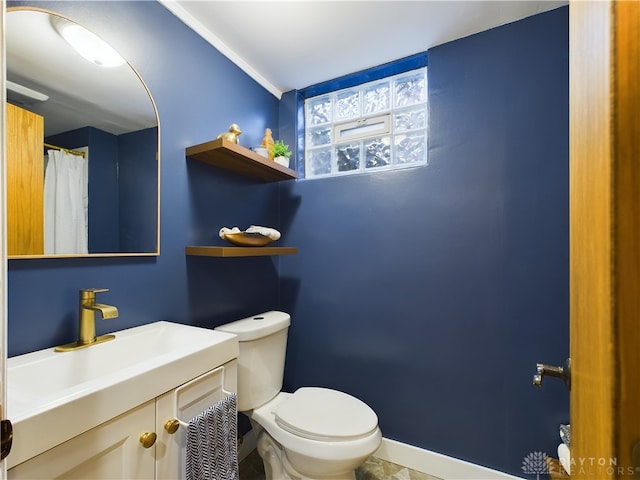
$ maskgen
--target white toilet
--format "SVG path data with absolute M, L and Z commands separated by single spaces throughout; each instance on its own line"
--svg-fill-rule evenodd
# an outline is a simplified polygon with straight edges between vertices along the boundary
M 280 391 L 283 379 L 287 334 L 291 316 L 283 312 L 271 311 L 220 326 L 216 330 L 237 334 L 239 342 L 238 373 L 238 410 L 249 416 L 254 427 L 263 429 L 259 433 L 257 449 L 265 464 L 265 471 L 268 480 L 299 479 L 355 479 L 354 470 L 379 447 L 381 439 L 377 416 L 371 408 L 357 398 L 335 390 L 315 387 L 302 387 L 292 394 Z

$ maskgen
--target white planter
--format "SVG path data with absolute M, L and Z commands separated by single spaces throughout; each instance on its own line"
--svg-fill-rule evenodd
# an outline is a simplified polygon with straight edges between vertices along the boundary
M 289 158 L 283 156 L 279 156 L 274 158 L 274 161 L 283 166 L 287 168 L 289 167 Z

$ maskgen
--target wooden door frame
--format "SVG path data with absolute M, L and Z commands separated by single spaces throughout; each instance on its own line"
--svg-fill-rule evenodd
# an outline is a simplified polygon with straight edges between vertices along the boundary
M 0 419 L 6 419 L 6 366 L 7 352 L 6 348 L 7 320 L 7 258 L 6 235 L 7 226 L 6 211 L 6 113 L 5 107 L 6 101 L 6 53 L 4 48 L 6 8 L 6 0 L 0 0 L 0 38 L 3 46 L 0 50 L 0 63 L 2 70 L 0 77 L 0 116 L 0 209 L 2 219 L 0 223 Z M 0 480 L 4 480 L 6 476 L 6 461 L 1 461 L 0 466 Z
M 575 1 L 570 3 L 570 314 L 572 372 L 571 413 L 572 433 L 572 478 L 599 479 L 640 477 L 637 443 L 640 439 L 640 3 L 604 1 Z

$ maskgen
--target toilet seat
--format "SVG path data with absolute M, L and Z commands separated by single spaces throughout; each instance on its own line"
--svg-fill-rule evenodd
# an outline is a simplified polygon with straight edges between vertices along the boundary
M 367 437 L 377 430 L 378 424 L 378 418 L 374 411 L 362 401 L 350 395 L 339 391 L 317 387 L 304 387 L 299 389 L 286 400 L 278 405 L 273 412 L 277 426 L 294 435 L 312 440 L 331 441 L 341 441 L 352 440 Z

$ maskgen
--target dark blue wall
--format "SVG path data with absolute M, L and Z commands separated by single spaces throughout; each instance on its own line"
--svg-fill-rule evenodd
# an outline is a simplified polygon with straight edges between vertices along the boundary
M 120 209 L 118 189 L 120 175 L 118 165 L 118 137 L 109 133 L 93 127 L 89 127 L 83 130 L 88 131 L 88 135 L 89 157 L 88 187 L 89 201 L 89 233 L 88 237 L 90 253 L 113 252 L 120 251 L 119 241 Z
M 269 258 L 249 259 L 224 259 L 185 257 L 185 245 L 223 242 L 216 236 L 220 227 L 237 225 L 243 229 L 253 223 L 279 227 L 277 212 L 277 185 L 264 184 L 185 158 L 185 147 L 213 139 L 233 122 L 237 122 L 244 132 L 240 139 L 245 146 L 259 144 L 265 127 L 278 128 L 278 100 L 192 31 L 161 5 L 154 2 L 62 2 L 44 1 L 27 3 L 64 14 L 86 26 L 109 42 L 131 62 L 145 80 L 159 110 L 161 143 L 161 255 L 156 258 L 13 260 L 9 262 L 8 291 L 8 351 L 10 356 L 74 340 L 77 335 L 77 303 L 79 288 L 105 287 L 111 290 L 101 296 L 102 302 L 119 306 L 120 318 L 98 322 L 97 330 L 103 333 L 163 319 L 213 327 L 228 321 L 278 306 L 278 281 L 277 262 Z
M 287 241 L 300 247 L 299 255 L 281 260 L 282 308 L 293 314 L 285 377 L 288 390 L 309 383 L 342 389 L 363 398 L 378 413 L 383 436 L 519 475 L 523 458 L 534 450 L 553 454 L 559 442 L 558 424 L 568 421 L 568 395 L 562 382 L 547 381 L 542 390 L 531 386 L 536 362 L 562 364 L 568 353 L 568 8 L 563 8 L 430 49 L 429 56 L 430 146 L 428 166 L 392 172 L 294 182 L 281 186 L 281 223 L 287 226 Z
M 147 213 L 155 210 L 158 196 L 158 182 L 149 182 L 149 172 L 158 171 L 157 152 L 158 128 L 149 128 L 142 130 L 120 135 L 118 139 L 119 205 L 123 205 L 119 217 L 119 252 L 155 252 L 157 244 L 157 218 Z
M 278 101 L 155 2 L 39 2 L 40 6 L 68 14 L 111 42 L 140 71 L 158 105 L 161 131 L 161 255 L 156 258 L 11 261 L 9 267 L 9 355 L 14 355 L 74 340 L 77 330 L 77 290 L 86 287 L 109 287 L 101 301 L 119 306 L 120 318 L 98 323 L 99 334 L 162 319 L 210 327 L 267 309 L 280 308 L 293 313 L 285 378 L 287 389 L 314 384 L 344 389 L 368 402 L 377 411 L 384 436 L 519 475 L 523 457 L 532 451 L 554 452 L 558 442 L 557 425 L 568 420 L 568 397 L 561 383 L 550 381 L 539 391 L 530 385 L 536 361 L 561 364 L 568 352 L 568 102 L 567 7 L 435 48 L 429 52 L 430 128 L 429 166 L 393 172 L 263 185 L 184 157 L 184 147 L 212 139 L 234 121 L 243 128 L 242 144 L 259 144 L 264 128 L 279 125 Z M 186 244 L 216 243 L 220 226 L 247 226 L 253 222 L 282 229 L 285 243 L 299 247 L 299 255 L 269 258 L 215 259 L 183 256 Z

